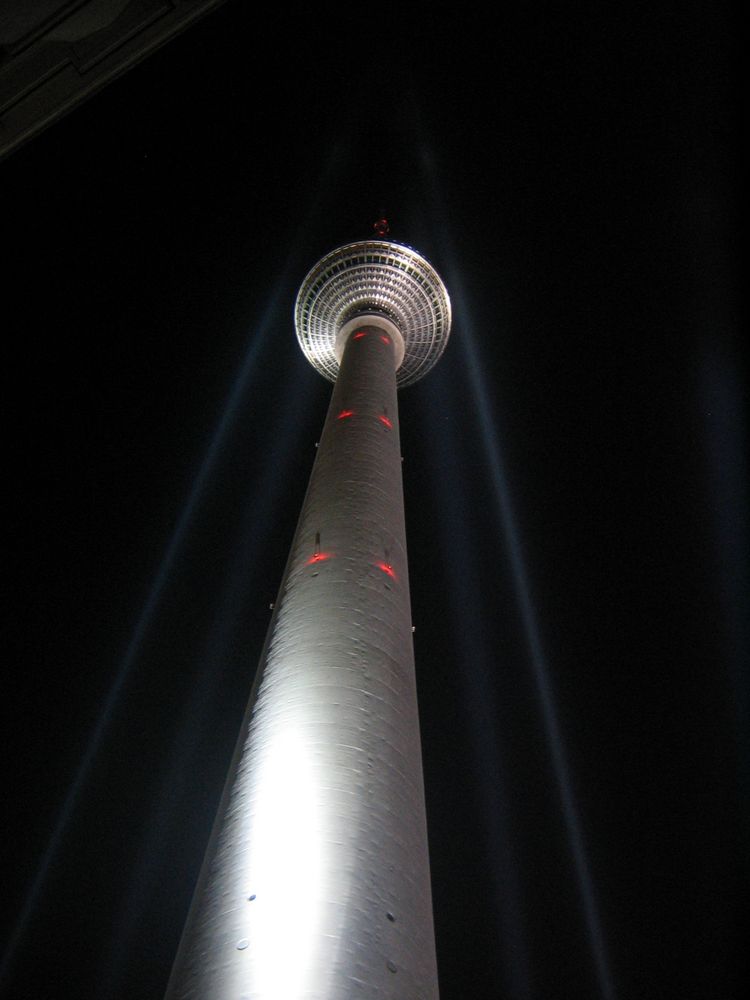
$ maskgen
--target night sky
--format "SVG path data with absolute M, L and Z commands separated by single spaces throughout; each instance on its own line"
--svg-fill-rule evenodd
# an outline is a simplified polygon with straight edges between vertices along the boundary
M 733 1000 L 747 985 L 741 926 L 747 905 L 748 699 L 746 399 L 738 272 L 737 23 L 723 4 L 517 5 L 482 16 L 472 7 L 419 6 L 265 11 L 231 0 L 0 164 L 7 441 L 9 632 L 3 679 L 3 998 L 106 1000 L 161 998 L 191 899 L 324 420 L 330 387 L 303 359 L 293 331 L 293 299 L 309 267 L 338 244 L 370 237 L 374 220 L 385 213 L 394 239 L 417 247 L 440 271 L 454 302 L 453 336 L 438 367 L 400 397 L 410 566 L 441 1000 Z

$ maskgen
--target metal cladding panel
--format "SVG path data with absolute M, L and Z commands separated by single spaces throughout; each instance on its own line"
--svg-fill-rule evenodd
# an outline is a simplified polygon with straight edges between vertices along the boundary
M 408 583 L 393 342 L 381 331 L 369 325 L 347 343 L 256 682 L 193 904 L 167 992 L 167 1000 L 353 1000 L 436 1000 L 438 995 Z

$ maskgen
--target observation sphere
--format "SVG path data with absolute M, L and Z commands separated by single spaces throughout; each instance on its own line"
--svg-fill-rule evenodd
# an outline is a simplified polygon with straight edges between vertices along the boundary
M 410 247 L 389 241 L 370 240 L 348 244 L 333 251 L 318 262 L 306 276 L 298 294 L 295 309 L 295 326 L 301 349 L 314 368 L 328 380 L 335 382 L 339 368 L 336 347 L 340 331 L 344 325 L 360 316 L 370 322 L 379 315 L 394 324 L 404 341 L 404 357 L 396 373 L 397 386 L 403 387 L 414 383 L 424 376 L 440 358 L 447 344 L 451 323 L 451 308 L 448 293 L 440 277 L 427 260 Z

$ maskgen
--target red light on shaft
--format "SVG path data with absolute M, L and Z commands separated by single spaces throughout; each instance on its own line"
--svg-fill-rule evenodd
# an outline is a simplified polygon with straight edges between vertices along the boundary
M 388 335 L 381 334 L 380 337 L 381 341 L 385 344 L 390 344 L 391 342 L 390 337 L 386 336 Z
M 320 562 L 325 561 L 332 558 L 332 553 L 322 552 L 316 552 L 307 560 L 306 565 L 313 565 Z
M 378 562 L 374 565 L 378 568 L 385 573 L 390 577 L 395 580 L 397 579 L 396 574 L 392 566 L 385 562 Z
M 359 331 L 353 335 L 353 340 L 357 340 L 361 339 L 366 336 L 366 331 Z
M 385 415 L 379 415 L 378 418 L 381 423 L 388 428 L 391 429 L 394 427 L 390 419 Z
M 338 414 L 336 419 L 339 420 L 345 419 L 354 415 L 354 411 L 345 409 Z

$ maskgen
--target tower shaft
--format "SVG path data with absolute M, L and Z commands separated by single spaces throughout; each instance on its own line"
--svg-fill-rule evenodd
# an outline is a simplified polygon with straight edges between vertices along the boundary
M 437 1000 L 437 984 L 408 582 L 393 336 L 370 320 L 349 335 L 256 680 L 204 866 L 167 991 L 167 999 L 234 1000 L 377 1000 Z

